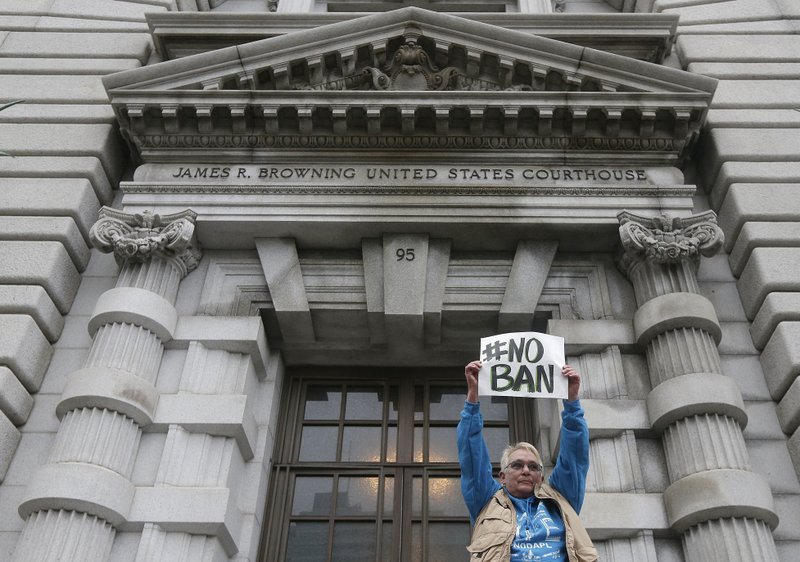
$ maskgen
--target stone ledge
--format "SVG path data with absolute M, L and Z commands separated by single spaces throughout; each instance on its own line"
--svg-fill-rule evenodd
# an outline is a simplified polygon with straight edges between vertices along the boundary
M 240 536 L 241 518 L 229 488 L 194 487 L 164 487 L 160 488 L 138 487 L 135 492 L 128 520 L 121 528 L 122 531 L 140 531 L 146 523 L 155 523 L 168 532 L 181 532 L 214 536 L 218 539 L 228 555 L 232 556 L 239 551 L 238 542 Z
M 89 334 L 93 337 L 101 326 L 113 323 L 126 323 L 140 326 L 148 330 L 161 339 L 162 343 L 171 340 L 175 331 L 178 316 L 175 307 L 166 299 L 151 291 L 133 287 L 117 287 L 105 291 L 98 299 L 88 325 Z
M 642 529 L 657 531 L 661 534 L 669 529 L 665 507 L 662 494 L 604 493 L 587 493 L 581 513 L 581 520 L 589 533 L 594 540 L 603 540 L 636 536 Z
M 719 322 L 712 303 L 705 297 L 699 294 L 679 292 L 661 295 L 649 300 L 636 310 L 633 321 L 634 332 L 636 340 L 641 346 L 645 346 L 654 338 L 668 331 L 683 328 L 693 328 L 705 331 L 711 335 L 717 344 L 722 340 L 722 334 Z
M 581 403 L 585 412 L 585 417 L 589 426 L 590 438 L 604 438 L 615 437 L 628 430 L 632 430 L 638 433 L 650 433 L 650 427 L 645 400 L 613 399 L 582 399 Z
M 549 334 L 565 337 L 565 351 L 567 355 L 579 355 L 585 353 L 600 352 L 611 346 L 618 346 L 622 352 L 639 351 L 637 345 L 632 321 L 628 320 L 549 320 L 547 329 Z
M 689 475 L 671 484 L 663 494 L 670 526 L 678 532 L 684 532 L 691 526 L 710 520 L 734 517 L 746 517 L 762 520 L 773 529 L 777 526 L 778 520 L 771 491 L 768 483 L 763 477 L 751 472 L 729 469 L 718 469 L 705 471 Z
M 245 461 L 251 460 L 254 456 L 258 434 L 258 428 L 246 395 L 205 395 L 185 393 L 170 395 L 160 395 L 152 424 L 148 427 L 149 431 L 167 431 L 169 425 L 178 425 L 187 431 L 234 438 Z
M 218 317 L 196 316 L 179 316 L 173 338 L 165 347 L 172 349 L 186 349 L 192 341 L 197 341 L 209 349 L 216 349 L 247 354 L 251 357 L 259 380 L 266 380 L 269 349 L 261 317 Z
M 651 391 L 647 398 L 647 408 L 651 424 L 654 430 L 660 433 L 673 423 L 681 419 L 695 415 L 716 414 L 732 417 L 743 429 L 747 424 L 747 415 L 740 391 L 735 382 L 723 375 L 712 373 L 696 373 L 676 377 L 663 382 Z
M 787 322 L 779 323 L 764 349 L 760 358 L 766 382 L 772 398 L 777 401 L 781 399 L 800 373 L 800 322 Z
M 74 462 L 64 462 L 44 465 L 33 476 L 18 508 L 19 515 L 25 520 L 33 511 L 46 510 L 72 510 L 97 516 L 107 521 L 114 527 L 119 527 L 127 518 L 134 496 L 134 486 L 125 478 L 116 472 L 93 464 Z

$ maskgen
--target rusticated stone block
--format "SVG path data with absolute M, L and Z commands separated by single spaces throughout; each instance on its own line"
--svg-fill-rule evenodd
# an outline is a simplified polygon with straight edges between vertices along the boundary
M 62 244 L 79 271 L 83 271 L 88 263 L 90 256 L 90 251 L 85 239 L 73 218 L 69 216 L 44 217 L 16 216 L 0 216 L 0 240 L 58 241 Z
M 0 314 L 24 314 L 32 317 L 49 341 L 54 342 L 59 338 L 64 326 L 64 319 L 44 289 L 37 285 L 0 285 Z
M 761 355 L 761 361 L 766 381 L 772 397 L 776 401 L 781 400 L 800 372 L 800 322 L 782 322 L 777 327 Z
M 50 124 L 28 123 L 15 124 L 3 122 L 0 126 L 0 148 L 13 153 L 16 156 L 42 156 L 49 157 L 84 156 L 95 157 L 100 160 L 107 176 L 115 180 L 121 176 L 125 162 L 125 156 L 116 126 L 104 124 L 60 124 L 56 127 Z
M 143 34 L 118 33 L 94 34 L 63 32 L 47 32 L 35 33 L 14 31 L 9 33 L 5 41 L 0 48 L 1 56 L 67 57 L 136 58 L 140 63 L 145 64 L 151 50 L 149 38 Z
M 777 184 L 732 184 L 720 210 L 719 224 L 725 234 L 727 251 L 734 247 L 743 225 L 751 221 L 793 221 L 800 216 L 800 184 L 781 183 Z
M 81 276 L 61 243 L 56 242 L 8 241 L 0 245 L 0 263 L 4 264 L 0 272 L 0 283 L 20 285 L 41 285 L 61 313 L 68 312 L 79 286 Z
M 0 173 L 0 177 L 27 178 L 36 178 L 38 182 L 45 178 L 85 178 L 90 182 L 98 199 L 104 204 L 110 204 L 113 198 L 113 189 L 98 157 L 60 156 L 47 157 L 35 156 L 28 157 L 15 155 L 15 158 L 4 161 Z M 20 104 L 5 111 L 19 107 L 25 104 Z M 25 63 L 31 63 L 30 58 Z
M 706 185 L 713 185 L 723 163 L 729 161 L 758 162 L 777 162 L 796 161 L 800 160 L 800 129 L 766 128 L 718 128 L 711 131 L 707 137 L 705 146 L 706 150 L 703 158 L 701 172 L 705 181 Z
M 5 415 L 1 410 L 0 412 L 0 483 L 4 479 L 21 437 L 19 430 L 14 425 Z
M 782 35 L 705 35 L 699 36 L 685 35 L 678 38 L 677 45 L 684 66 L 694 62 L 712 62 L 716 61 L 741 62 L 800 61 L 800 36 Z
M 800 247 L 800 222 L 748 222 L 742 226 L 729 258 L 734 275 L 740 276 L 753 250 L 759 247 Z
M 39 388 L 53 351 L 51 346 L 30 316 L 24 315 L 0 315 L 0 364 L 7 365 L 16 375 L 19 380 L 30 393 L 36 392 Z
M 89 230 L 96 220 L 100 205 L 88 180 L 81 178 L 1 178 L 0 183 L 0 214 L 7 217 L 15 216 L 28 217 L 72 217 L 84 237 L 88 239 Z
M 782 429 L 787 435 L 791 435 L 800 425 L 800 378 L 796 378 L 792 383 L 786 393 L 777 405 L 777 414 Z
M 0 366 L 0 410 L 16 425 L 20 425 L 24 424 L 28 417 L 33 406 L 33 399 L 20 382 L 11 370 L 4 366 Z
M 790 321 L 800 321 L 800 293 L 776 292 L 767 295 L 752 323 L 750 330 L 755 346 L 760 350 L 767 344 L 775 329 L 781 322 Z
M 800 248 L 755 248 L 737 283 L 744 309 L 748 319 L 753 319 L 764 302 L 767 295 L 773 292 L 800 292 Z

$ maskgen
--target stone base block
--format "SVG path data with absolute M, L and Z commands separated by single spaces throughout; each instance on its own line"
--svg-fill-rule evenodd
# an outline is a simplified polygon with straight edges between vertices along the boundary
M 52 348 L 32 318 L 26 315 L 0 315 L 0 364 L 8 366 L 29 392 L 33 393 L 38 391 L 53 352 Z

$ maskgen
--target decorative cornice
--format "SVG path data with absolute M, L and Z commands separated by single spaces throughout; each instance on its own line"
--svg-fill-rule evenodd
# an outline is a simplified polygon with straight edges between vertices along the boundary
M 716 221 L 716 213 L 710 211 L 684 218 L 675 218 L 666 214 L 654 217 L 647 217 L 623 211 L 617 215 L 621 226 L 619 230 L 623 251 L 619 264 L 621 269 L 627 273 L 634 264 L 643 261 L 649 261 L 661 264 L 677 263 L 686 260 L 697 261 L 701 255 L 708 256 L 715 254 L 724 243 L 724 235 Z
M 670 53 L 676 38 L 678 15 L 662 13 L 561 13 L 556 9 L 555 13 L 544 14 L 504 13 L 459 13 L 462 18 L 546 38 L 554 39 L 660 64 Z M 334 23 L 348 21 L 363 17 L 362 13 L 346 12 L 278 13 L 216 12 L 154 12 L 145 14 L 156 48 L 164 61 L 260 39 L 278 36 Z
M 175 262 L 181 270 L 183 276 L 197 268 L 201 254 L 194 239 L 196 213 L 190 210 L 167 215 L 154 214 L 148 211 L 132 214 L 103 206 L 99 213 L 99 219 L 90 230 L 90 239 L 93 245 L 103 252 L 108 253 L 113 252 L 118 262 L 145 262 L 157 255 Z

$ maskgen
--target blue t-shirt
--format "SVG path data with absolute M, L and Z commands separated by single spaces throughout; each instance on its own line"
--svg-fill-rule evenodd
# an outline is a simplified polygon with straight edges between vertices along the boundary
M 550 562 L 567 561 L 565 541 L 564 526 L 557 504 L 546 500 L 541 502 L 536 498 L 521 499 L 508 494 L 515 507 L 517 518 L 516 534 L 511 551 L 511 562 L 540 560 Z M 481 510 L 502 485 L 493 478 L 489 453 L 482 435 L 483 419 L 477 403 L 466 402 L 457 429 L 457 440 L 461 473 L 461 490 L 472 521 L 476 519 Z M 579 514 L 585 495 L 585 484 L 589 466 L 589 434 L 580 401 L 571 402 L 563 401 L 561 438 L 558 459 L 548 481 L 569 503 Z
M 557 506 L 549 502 L 541 501 L 534 497 L 525 499 L 517 498 L 508 494 L 515 507 L 517 522 L 515 536 L 511 549 L 511 562 L 545 561 L 550 562 L 567 562 L 566 547 L 563 522 Z

